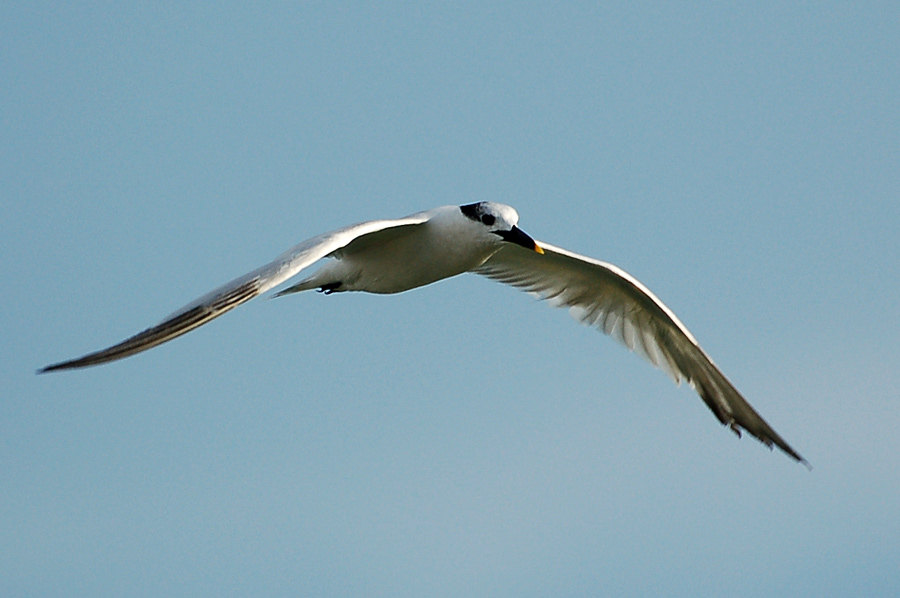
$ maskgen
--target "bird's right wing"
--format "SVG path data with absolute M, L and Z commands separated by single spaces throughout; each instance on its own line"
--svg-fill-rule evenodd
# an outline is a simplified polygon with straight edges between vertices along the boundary
M 363 237 L 376 235 L 380 232 L 421 225 L 428 220 L 428 213 L 424 212 L 395 220 L 379 220 L 360 223 L 316 236 L 293 247 L 268 264 L 235 279 L 181 308 L 157 324 L 113 346 L 77 358 L 43 367 L 38 373 L 87 367 L 121 359 L 146 350 L 182 335 L 202 325 L 286 281 L 317 261 L 343 248 L 352 242 Z
M 775 444 L 788 455 L 808 466 L 807 462 L 783 440 L 743 397 L 702 349 L 692 335 L 671 310 L 637 280 L 616 266 L 543 243 L 538 241 L 544 255 L 508 243 L 474 272 L 532 293 L 558 307 L 567 307 L 574 318 L 611 336 L 665 371 L 678 383 L 684 379 L 695 389 L 720 422 L 731 427 L 739 435 L 742 428 L 770 447 Z

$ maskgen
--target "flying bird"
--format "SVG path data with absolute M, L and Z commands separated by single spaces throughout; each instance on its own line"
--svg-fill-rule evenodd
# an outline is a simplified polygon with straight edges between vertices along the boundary
M 718 368 L 675 314 L 641 283 L 616 266 L 537 241 L 518 228 L 518 214 L 512 207 L 490 201 L 458 206 L 444 206 L 398 219 L 363 222 L 316 236 L 293 247 L 268 264 L 231 281 L 178 310 L 158 324 L 108 348 L 42 368 L 37 373 L 94 366 L 134 355 L 184 334 L 292 278 L 323 258 L 330 258 L 317 271 L 274 295 L 279 296 L 315 289 L 328 294 L 350 290 L 391 295 L 467 272 L 476 273 L 527 291 L 557 307 L 566 307 L 579 322 L 598 328 L 667 373 L 677 384 L 684 380 L 693 387 L 718 420 L 740 436 L 743 429 L 770 448 L 775 445 L 793 459 L 809 467 L 808 463 L 760 416 Z

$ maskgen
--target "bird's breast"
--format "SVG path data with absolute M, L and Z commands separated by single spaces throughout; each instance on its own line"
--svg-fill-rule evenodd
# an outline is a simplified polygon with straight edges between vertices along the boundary
M 335 266 L 346 271 L 344 286 L 345 290 L 387 294 L 396 293 L 425 285 L 466 272 L 482 264 L 497 250 L 493 247 L 480 244 L 473 244 L 452 235 L 436 235 L 425 226 L 412 233 L 368 246 L 362 251 L 346 253 Z

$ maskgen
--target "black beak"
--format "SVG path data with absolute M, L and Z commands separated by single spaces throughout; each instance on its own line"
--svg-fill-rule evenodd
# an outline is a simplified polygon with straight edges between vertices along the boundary
M 535 251 L 540 254 L 544 253 L 543 249 L 528 235 L 514 225 L 509 231 L 491 231 L 493 232 L 501 237 L 506 241 L 519 245 L 527 249 Z

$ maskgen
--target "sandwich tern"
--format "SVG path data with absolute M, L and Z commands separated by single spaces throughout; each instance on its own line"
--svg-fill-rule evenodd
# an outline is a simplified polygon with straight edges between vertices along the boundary
M 42 368 L 38 373 L 92 366 L 124 358 L 176 338 L 296 276 L 318 260 L 332 257 L 320 269 L 274 296 L 316 289 L 325 293 L 356 291 L 384 294 L 398 293 L 470 271 L 519 288 L 570 311 L 576 320 L 595 327 L 644 357 L 678 383 L 685 380 L 693 387 L 718 420 L 740 436 L 743 429 L 770 448 L 775 445 L 793 459 L 809 467 L 808 463 L 759 415 L 717 367 L 674 313 L 641 283 L 618 267 L 532 239 L 518 227 L 518 214 L 512 207 L 490 201 L 458 206 L 445 206 L 393 220 L 377 220 L 360 223 L 316 236 L 293 247 L 268 264 L 230 282 L 179 309 L 158 324 L 108 348 Z

